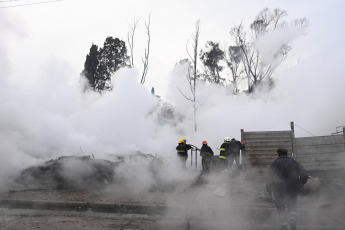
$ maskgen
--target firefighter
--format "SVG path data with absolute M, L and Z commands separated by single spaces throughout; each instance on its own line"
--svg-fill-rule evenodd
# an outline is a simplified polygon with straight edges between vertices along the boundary
M 203 170 L 208 172 L 210 170 L 210 166 L 211 164 L 212 158 L 214 154 L 213 150 L 208 145 L 207 141 L 203 141 L 202 144 L 202 146 L 200 150 L 200 155 L 202 158 L 202 168 Z
M 241 142 L 237 140 L 234 138 L 232 138 L 229 143 L 229 153 L 228 162 L 228 166 L 230 169 L 233 165 L 234 160 L 235 162 L 237 167 L 238 167 L 240 163 L 239 160 L 240 155 L 240 151 L 245 148 L 245 146 L 244 142 Z
M 178 146 L 176 148 L 178 157 L 181 161 L 182 166 L 185 167 L 186 167 L 186 162 L 188 158 L 188 149 L 189 151 L 192 147 L 192 145 L 188 144 L 186 144 L 186 139 L 184 138 L 180 140 L 179 139 Z
M 228 163 L 229 149 L 229 145 L 230 139 L 229 137 L 225 137 L 224 139 L 224 143 L 220 146 L 219 165 L 219 169 L 222 171 L 227 171 Z
M 303 189 L 303 185 L 307 182 L 308 176 L 306 172 L 302 166 L 296 161 L 288 156 L 288 151 L 283 148 L 278 148 L 277 152 L 279 157 L 271 164 L 269 168 L 268 173 L 266 180 L 266 189 L 269 194 L 273 194 L 275 200 L 275 204 L 279 215 L 281 229 L 288 229 L 289 224 L 291 230 L 297 230 L 297 211 L 296 213 L 297 205 L 297 196 L 301 193 Z M 288 210 L 288 214 L 286 213 Z

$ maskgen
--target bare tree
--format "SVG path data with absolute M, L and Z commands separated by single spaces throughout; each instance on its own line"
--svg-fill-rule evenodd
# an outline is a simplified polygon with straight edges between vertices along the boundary
M 143 67 L 143 72 L 141 78 L 141 84 L 144 84 L 146 79 L 147 74 L 149 65 L 148 66 L 149 61 L 150 47 L 151 37 L 150 30 L 151 16 L 149 13 L 148 20 L 144 21 L 147 37 L 147 44 L 144 53 L 144 57 L 142 57 Z M 139 20 L 134 20 L 133 24 L 129 26 L 129 31 L 127 34 L 127 38 L 130 50 L 130 55 L 129 60 L 130 58 L 130 67 L 134 68 L 134 42 L 135 34 Z
M 148 20 L 149 21 L 145 21 L 145 25 L 147 37 L 147 47 L 145 49 L 144 58 L 142 58 L 143 66 L 144 67 L 141 79 L 141 84 L 144 84 L 145 82 L 148 69 L 148 65 L 150 50 L 150 43 L 151 39 L 150 30 L 150 20 L 151 16 L 149 13 Z
M 134 48 L 134 37 L 138 22 L 140 21 L 138 20 L 134 20 L 133 23 L 133 25 L 130 25 L 130 30 L 127 34 L 127 38 L 129 46 L 130 52 L 129 60 L 130 62 L 130 67 L 133 68 L 134 66 L 134 60 L 133 56 Z
M 264 8 L 257 16 L 250 27 L 253 36 L 248 37 L 242 24 L 235 26 L 231 29 L 230 34 L 235 45 L 229 48 L 233 52 L 241 58 L 242 69 L 248 80 L 248 92 L 252 92 L 257 85 L 261 83 L 264 79 L 268 79 L 269 82 L 272 82 L 272 75 L 274 71 L 285 59 L 291 48 L 287 43 L 282 44 L 272 55 L 274 62 L 266 62 L 266 61 L 255 44 L 258 38 L 265 36 L 270 31 L 274 31 L 283 28 L 288 24 L 283 19 L 287 14 L 285 10 L 276 9 L 271 12 L 268 8 Z M 293 25 L 301 27 L 306 26 L 306 19 L 300 19 L 293 21 Z M 234 66 L 239 67 L 236 59 L 228 59 L 228 65 L 232 71 Z M 233 78 L 235 76 L 233 72 Z M 231 58 L 231 53 L 229 53 Z
M 186 50 L 189 57 L 189 60 L 184 60 L 181 62 L 187 62 L 188 64 L 188 69 L 187 80 L 189 85 L 190 93 L 191 91 L 191 96 L 187 96 L 179 89 L 181 93 L 185 98 L 193 103 L 194 123 L 194 130 L 196 133 L 197 129 L 196 115 L 197 111 L 196 102 L 197 102 L 196 97 L 196 90 L 198 75 L 197 70 L 198 48 L 199 39 L 200 33 L 200 20 L 197 20 L 195 28 L 195 33 L 191 35 L 193 40 L 192 44 L 193 54 L 190 54 L 188 46 L 188 42 L 187 41 Z
M 244 28 L 242 24 L 239 25 L 232 28 L 231 33 L 235 41 L 235 46 L 239 48 L 242 55 L 242 61 L 243 69 L 247 77 L 248 81 L 248 92 L 252 92 L 254 86 L 256 86 L 265 76 L 260 70 L 260 54 L 258 50 L 252 42 L 247 41 L 246 32 L 245 34 Z M 263 24 L 258 24 L 255 31 L 256 37 L 260 33 L 262 33 L 263 29 L 259 27 Z

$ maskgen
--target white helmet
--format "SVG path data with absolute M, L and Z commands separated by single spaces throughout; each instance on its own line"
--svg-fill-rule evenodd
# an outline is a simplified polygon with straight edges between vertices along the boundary
M 224 140 L 224 142 L 230 142 L 230 138 L 229 137 L 225 137 Z

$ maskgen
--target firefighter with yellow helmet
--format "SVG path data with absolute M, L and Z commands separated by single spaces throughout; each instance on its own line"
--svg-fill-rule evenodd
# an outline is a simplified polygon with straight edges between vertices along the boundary
M 178 146 L 176 148 L 178 157 L 181 161 L 182 166 L 185 167 L 186 167 L 186 162 L 188 158 L 188 150 L 189 150 L 194 146 L 186 143 L 187 140 L 184 138 L 180 140 L 179 139 Z

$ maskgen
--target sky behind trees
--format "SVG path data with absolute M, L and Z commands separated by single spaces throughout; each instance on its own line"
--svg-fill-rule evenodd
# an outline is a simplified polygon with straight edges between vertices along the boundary
M 14 63 L 21 61 L 21 67 L 14 70 L 25 72 L 34 71 L 36 65 L 44 64 L 47 59 L 54 57 L 62 61 L 66 61 L 73 72 L 78 73 L 82 70 L 86 55 L 92 43 L 101 46 L 107 36 L 113 36 L 127 42 L 127 34 L 133 21 L 142 18 L 146 20 L 151 13 L 151 49 L 149 69 L 147 80 L 147 87 L 155 86 L 156 92 L 162 95 L 165 91 L 168 73 L 178 61 L 187 57 L 186 48 L 187 40 L 191 41 L 196 21 L 200 19 L 200 48 L 204 48 L 207 41 L 218 41 L 221 45 L 230 43 L 230 28 L 242 22 L 247 29 L 260 10 L 266 7 L 285 9 L 288 13 L 288 19 L 305 17 L 311 21 L 307 36 L 300 37 L 293 42 L 293 48 L 287 63 L 293 65 L 298 61 L 317 56 L 328 50 L 339 50 L 343 46 L 341 40 L 345 35 L 339 24 L 343 18 L 341 10 L 345 4 L 340 1 L 333 1 L 326 3 L 322 1 L 226 1 L 174 1 L 129 1 L 115 2 L 105 0 L 99 1 L 65 0 L 51 3 L 1 9 L 3 39 L 12 42 L 6 44 L 10 60 Z M 142 20 L 138 25 L 135 37 L 135 63 L 140 73 L 142 66 L 141 57 L 143 57 L 146 39 L 145 28 Z M 34 60 L 36 64 L 25 61 L 29 59 Z M 10 3 L 1 3 L 1 6 L 8 6 Z
M 135 66 L 140 76 L 143 67 L 142 60 L 147 39 L 143 22 L 151 14 L 151 43 L 148 74 L 145 85 L 148 90 L 155 86 L 155 92 L 165 98 L 168 92 L 171 79 L 171 72 L 178 61 L 188 57 L 186 50 L 187 42 L 191 43 L 196 21 L 200 19 L 200 29 L 199 48 L 204 49 L 207 41 L 219 42 L 221 46 L 230 44 L 230 28 L 242 22 L 247 29 L 260 10 L 266 7 L 271 9 L 278 8 L 288 11 L 288 20 L 304 17 L 308 19 L 310 23 L 306 34 L 292 37 L 291 42 L 292 49 L 284 63 L 279 68 L 276 76 L 277 80 L 285 81 L 284 76 L 293 74 L 288 81 L 293 87 L 290 91 L 300 89 L 304 93 L 315 93 L 321 97 L 316 97 L 316 101 L 334 104 L 334 97 L 342 96 L 343 91 L 337 88 L 345 85 L 343 75 L 342 57 L 345 50 L 344 44 L 345 32 L 341 27 L 341 23 L 345 17 L 342 11 L 345 3 L 341 1 L 280 1 L 267 0 L 255 1 L 186 1 L 143 1 L 135 0 L 116 2 L 103 0 L 99 1 L 64 0 L 42 4 L 5 8 L 0 8 L 0 28 L 1 32 L 0 45 L 1 52 L 0 57 L 2 80 L 14 85 L 21 85 L 25 86 L 29 83 L 36 87 L 48 80 L 47 76 L 42 82 L 40 75 L 51 65 L 59 70 L 54 70 L 55 74 L 62 75 L 61 80 L 71 84 L 78 85 L 80 81 L 79 75 L 83 69 L 85 58 L 88 53 L 92 43 L 102 47 L 106 37 L 113 36 L 127 42 L 127 34 L 134 21 L 143 18 L 138 24 L 135 36 L 134 48 Z M 13 5 L 20 5 L 21 1 L 2 1 L 0 7 L 7 7 Z M 29 4 L 39 2 L 31 0 L 24 3 Z M 266 47 L 275 42 L 267 41 Z

